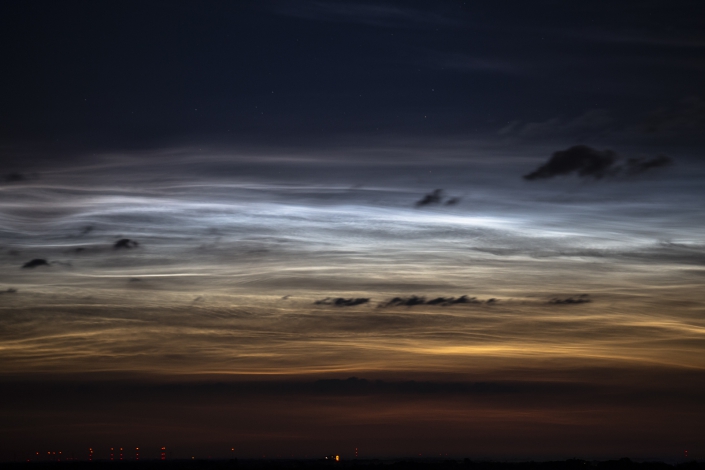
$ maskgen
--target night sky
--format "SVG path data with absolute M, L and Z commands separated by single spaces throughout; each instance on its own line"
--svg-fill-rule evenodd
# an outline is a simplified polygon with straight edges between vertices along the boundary
M 143 458 L 156 458 L 164 445 L 170 457 L 310 458 L 336 453 L 346 458 L 425 456 L 518 459 L 631 457 L 637 459 L 705 459 L 705 4 L 701 1 L 292 1 L 9 1 L 0 6 L 2 69 L 0 76 L 0 460 L 24 459 L 41 450 L 107 459 L 110 447 L 141 448 Z

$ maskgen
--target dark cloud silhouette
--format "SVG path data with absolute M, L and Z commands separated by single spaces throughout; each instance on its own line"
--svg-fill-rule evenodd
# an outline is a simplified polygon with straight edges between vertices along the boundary
M 437 189 L 427 194 L 421 199 L 415 203 L 415 207 L 421 207 L 429 205 L 440 204 L 442 200 L 443 196 L 443 189 Z
M 631 158 L 627 160 L 624 169 L 625 173 L 629 175 L 637 175 L 653 169 L 667 167 L 673 165 L 673 159 L 664 155 L 660 155 L 651 159 L 641 158 Z
M 498 302 L 499 300 L 495 298 L 491 298 L 486 301 L 487 304 L 493 304 Z
M 565 299 L 555 298 L 552 299 L 547 303 L 555 305 L 570 305 L 587 303 L 592 302 L 588 294 L 581 294 L 581 296 L 564 298 Z
M 320 300 L 314 302 L 315 305 L 331 305 L 339 307 L 343 307 L 354 306 L 365 304 L 371 300 L 368 298 L 349 298 L 349 299 L 338 297 L 340 298 L 327 298 Z
M 443 304 L 450 300 L 454 299 L 452 298 L 439 297 L 434 299 L 433 299 L 426 302 L 427 305 L 434 305 Z
M 613 151 L 608 149 L 600 151 L 584 145 L 578 145 L 562 151 L 555 152 L 547 162 L 532 172 L 522 177 L 529 181 L 552 178 L 556 176 L 575 174 L 582 178 L 600 179 L 604 177 L 628 177 L 635 176 L 650 170 L 667 167 L 673 164 L 673 160 L 667 156 L 661 155 L 650 159 L 644 158 L 630 158 L 623 164 L 617 164 L 618 155 Z
M 484 302 L 474 297 L 468 297 L 466 294 L 458 297 L 438 297 L 428 300 L 425 297 L 413 295 L 409 297 L 395 297 L 383 303 L 377 305 L 382 308 L 400 306 L 415 306 L 420 305 L 443 306 L 448 306 L 460 304 L 480 304 Z M 491 299 L 486 302 L 489 303 L 493 303 L 497 301 L 497 299 Z
M 425 303 L 428 305 L 436 305 L 447 306 L 457 304 L 477 304 L 482 303 L 475 297 L 470 298 L 466 295 L 455 298 L 456 297 L 440 297 L 430 300 Z
M 23 268 L 35 268 L 39 266 L 49 266 L 49 263 L 44 259 L 32 259 L 32 260 L 25 263 L 22 267 Z
M 459 197 L 453 197 L 446 200 L 445 205 L 447 206 L 451 206 L 456 205 L 460 202 L 461 198 Z
M 135 248 L 140 245 L 139 244 L 139 243 L 133 240 L 127 238 L 123 238 L 115 242 L 113 246 L 116 249 L 128 249 Z
M 426 303 L 425 297 L 419 297 L 414 295 L 410 297 L 404 298 L 400 297 L 396 297 L 380 305 L 382 307 L 405 306 L 409 306 L 422 305 Z
M 458 204 L 460 201 L 460 197 L 453 197 L 449 198 L 444 201 L 445 196 L 443 189 L 435 189 L 435 190 L 425 195 L 419 200 L 415 203 L 415 207 L 419 208 L 430 205 L 436 205 L 443 204 L 447 206 L 452 206 Z
M 8 289 L 1 291 L 0 290 L 0 295 L 9 294 L 13 294 L 17 293 L 17 289 L 13 288 L 8 288 Z
M 524 175 L 524 179 L 531 181 L 534 180 L 551 178 L 557 176 L 577 173 L 580 177 L 600 179 L 610 173 L 617 158 L 617 154 L 613 151 L 608 149 L 601 151 L 592 148 L 585 145 L 577 145 L 565 150 L 554 152 L 550 160 L 529 174 Z
M 87 226 L 81 231 L 80 236 L 84 236 L 87 235 L 94 230 L 94 227 L 92 226 Z

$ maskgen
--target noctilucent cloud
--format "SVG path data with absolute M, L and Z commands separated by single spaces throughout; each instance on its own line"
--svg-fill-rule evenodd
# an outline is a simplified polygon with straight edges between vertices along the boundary
M 686 448 L 692 458 L 705 458 L 701 436 L 705 393 L 705 126 L 703 5 L 686 0 L 674 2 L 437 2 L 44 2 L 6 4 L 0 22 L 6 72 L 0 78 L 0 371 L 0 459 L 26 458 L 41 450 L 61 448 L 79 455 L 91 446 L 102 459 L 112 445 L 140 446 L 149 459 L 165 444 L 173 456 L 314 458 L 335 451 L 345 458 L 417 455 L 484 458 L 680 458 Z

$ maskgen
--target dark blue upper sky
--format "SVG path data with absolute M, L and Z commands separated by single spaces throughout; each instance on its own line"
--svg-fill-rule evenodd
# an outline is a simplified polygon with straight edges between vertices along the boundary
M 343 135 L 364 136 L 465 136 L 469 135 L 535 137 L 562 134 L 579 143 L 609 132 L 617 141 L 664 133 L 666 140 L 694 139 L 703 126 L 705 112 L 702 97 L 705 45 L 704 8 L 700 1 L 603 2 L 509 1 L 494 2 L 430 1 L 351 2 L 341 1 L 144 2 L 69 2 L 35 1 L 4 4 L 0 30 L 4 47 L 0 123 L 0 139 L 5 145 L 42 144 L 58 148 L 89 148 L 93 150 L 171 145 L 175 142 L 285 142 Z

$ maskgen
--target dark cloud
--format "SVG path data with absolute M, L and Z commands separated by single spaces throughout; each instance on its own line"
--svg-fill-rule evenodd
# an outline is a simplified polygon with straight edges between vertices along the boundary
M 470 298 L 466 295 L 455 298 L 456 297 L 440 297 L 430 300 L 425 303 L 428 305 L 438 305 L 445 306 L 457 304 L 477 304 L 482 303 L 475 297 Z
M 581 294 L 580 296 L 564 298 L 565 299 L 555 298 L 552 299 L 547 303 L 555 305 L 572 305 L 577 304 L 590 303 L 591 301 L 588 294 Z
M 422 207 L 428 205 L 440 204 L 443 197 L 443 190 L 437 189 L 430 193 L 426 194 L 422 199 L 418 200 L 415 204 L 416 207 Z
M 433 299 L 426 302 L 426 304 L 431 305 L 433 305 L 444 304 L 450 300 L 453 300 L 453 298 L 438 297 L 438 298 Z
M 457 205 L 460 201 L 460 197 L 453 197 L 446 199 L 444 203 L 443 201 L 445 197 L 443 189 L 435 189 L 435 190 L 425 195 L 419 200 L 414 204 L 418 208 L 430 205 L 438 205 L 442 203 L 447 206 Z
M 7 294 L 13 294 L 17 293 L 17 289 L 13 288 L 8 288 L 8 289 L 1 291 L 0 290 L 0 295 Z
M 320 300 L 314 302 L 315 305 L 331 305 L 339 307 L 343 307 L 354 306 L 365 304 L 371 300 L 368 298 L 347 298 L 349 299 L 338 297 L 340 298 L 327 298 Z
M 385 307 L 406 306 L 410 307 L 420 305 L 447 306 L 461 304 L 480 304 L 483 302 L 475 297 L 468 297 L 466 294 L 458 297 L 438 297 L 428 300 L 425 297 L 413 295 L 409 297 L 395 297 L 383 303 L 379 304 L 379 307 Z M 491 303 L 496 302 L 496 299 L 491 299 L 486 303 Z
M 123 238 L 115 242 L 113 246 L 116 249 L 128 249 L 135 248 L 140 245 L 139 244 L 139 243 L 133 240 L 127 238 Z
M 577 145 L 565 150 L 554 152 L 549 161 L 532 172 L 528 174 L 524 175 L 524 179 L 531 181 L 533 180 L 551 178 L 556 176 L 565 175 L 576 173 L 581 177 L 599 179 L 607 175 L 613 170 L 613 166 L 617 159 L 617 154 L 613 151 L 608 149 L 601 151 L 592 148 L 585 145 Z
M 32 259 L 32 260 L 25 263 L 22 267 L 23 268 L 34 268 L 40 266 L 49 266 L 49 263 L 44 259 Z
M 617 164 L 618 156 L 614 151 L 607 149 L 600 151 L 585 145 L 576 145 L 565 150 L 555 152 L 547 162 L 532 172 L 522 177 L 529 181 L 540 179 L 546 179 L 571 174 L 576 174 L 582 178 L 599 180 L 604 177 L 629 177 L 638 175 L 651 170 L 670 166 L 674 163 L 670 157 L 663 155 L 652 158 L 628 158 L 624 164 Z
M 445 203 L 446 206 L 450 206 L 458 204 L 460 201 L 461 200 L 460 197 L 451 197 L 453 198 L 449 198 Z
M 422 305 L 426 303 L 425 297 L 419 297 L 415 295 L 407 298 L 396 297 L 378 306 L 382 307 L 405 306 L 409 306 Z
M 94 230 L 94 227 L 92 226 L 87 226 L 81 231 L 80 236 L 84 236 L 87 235 Z

